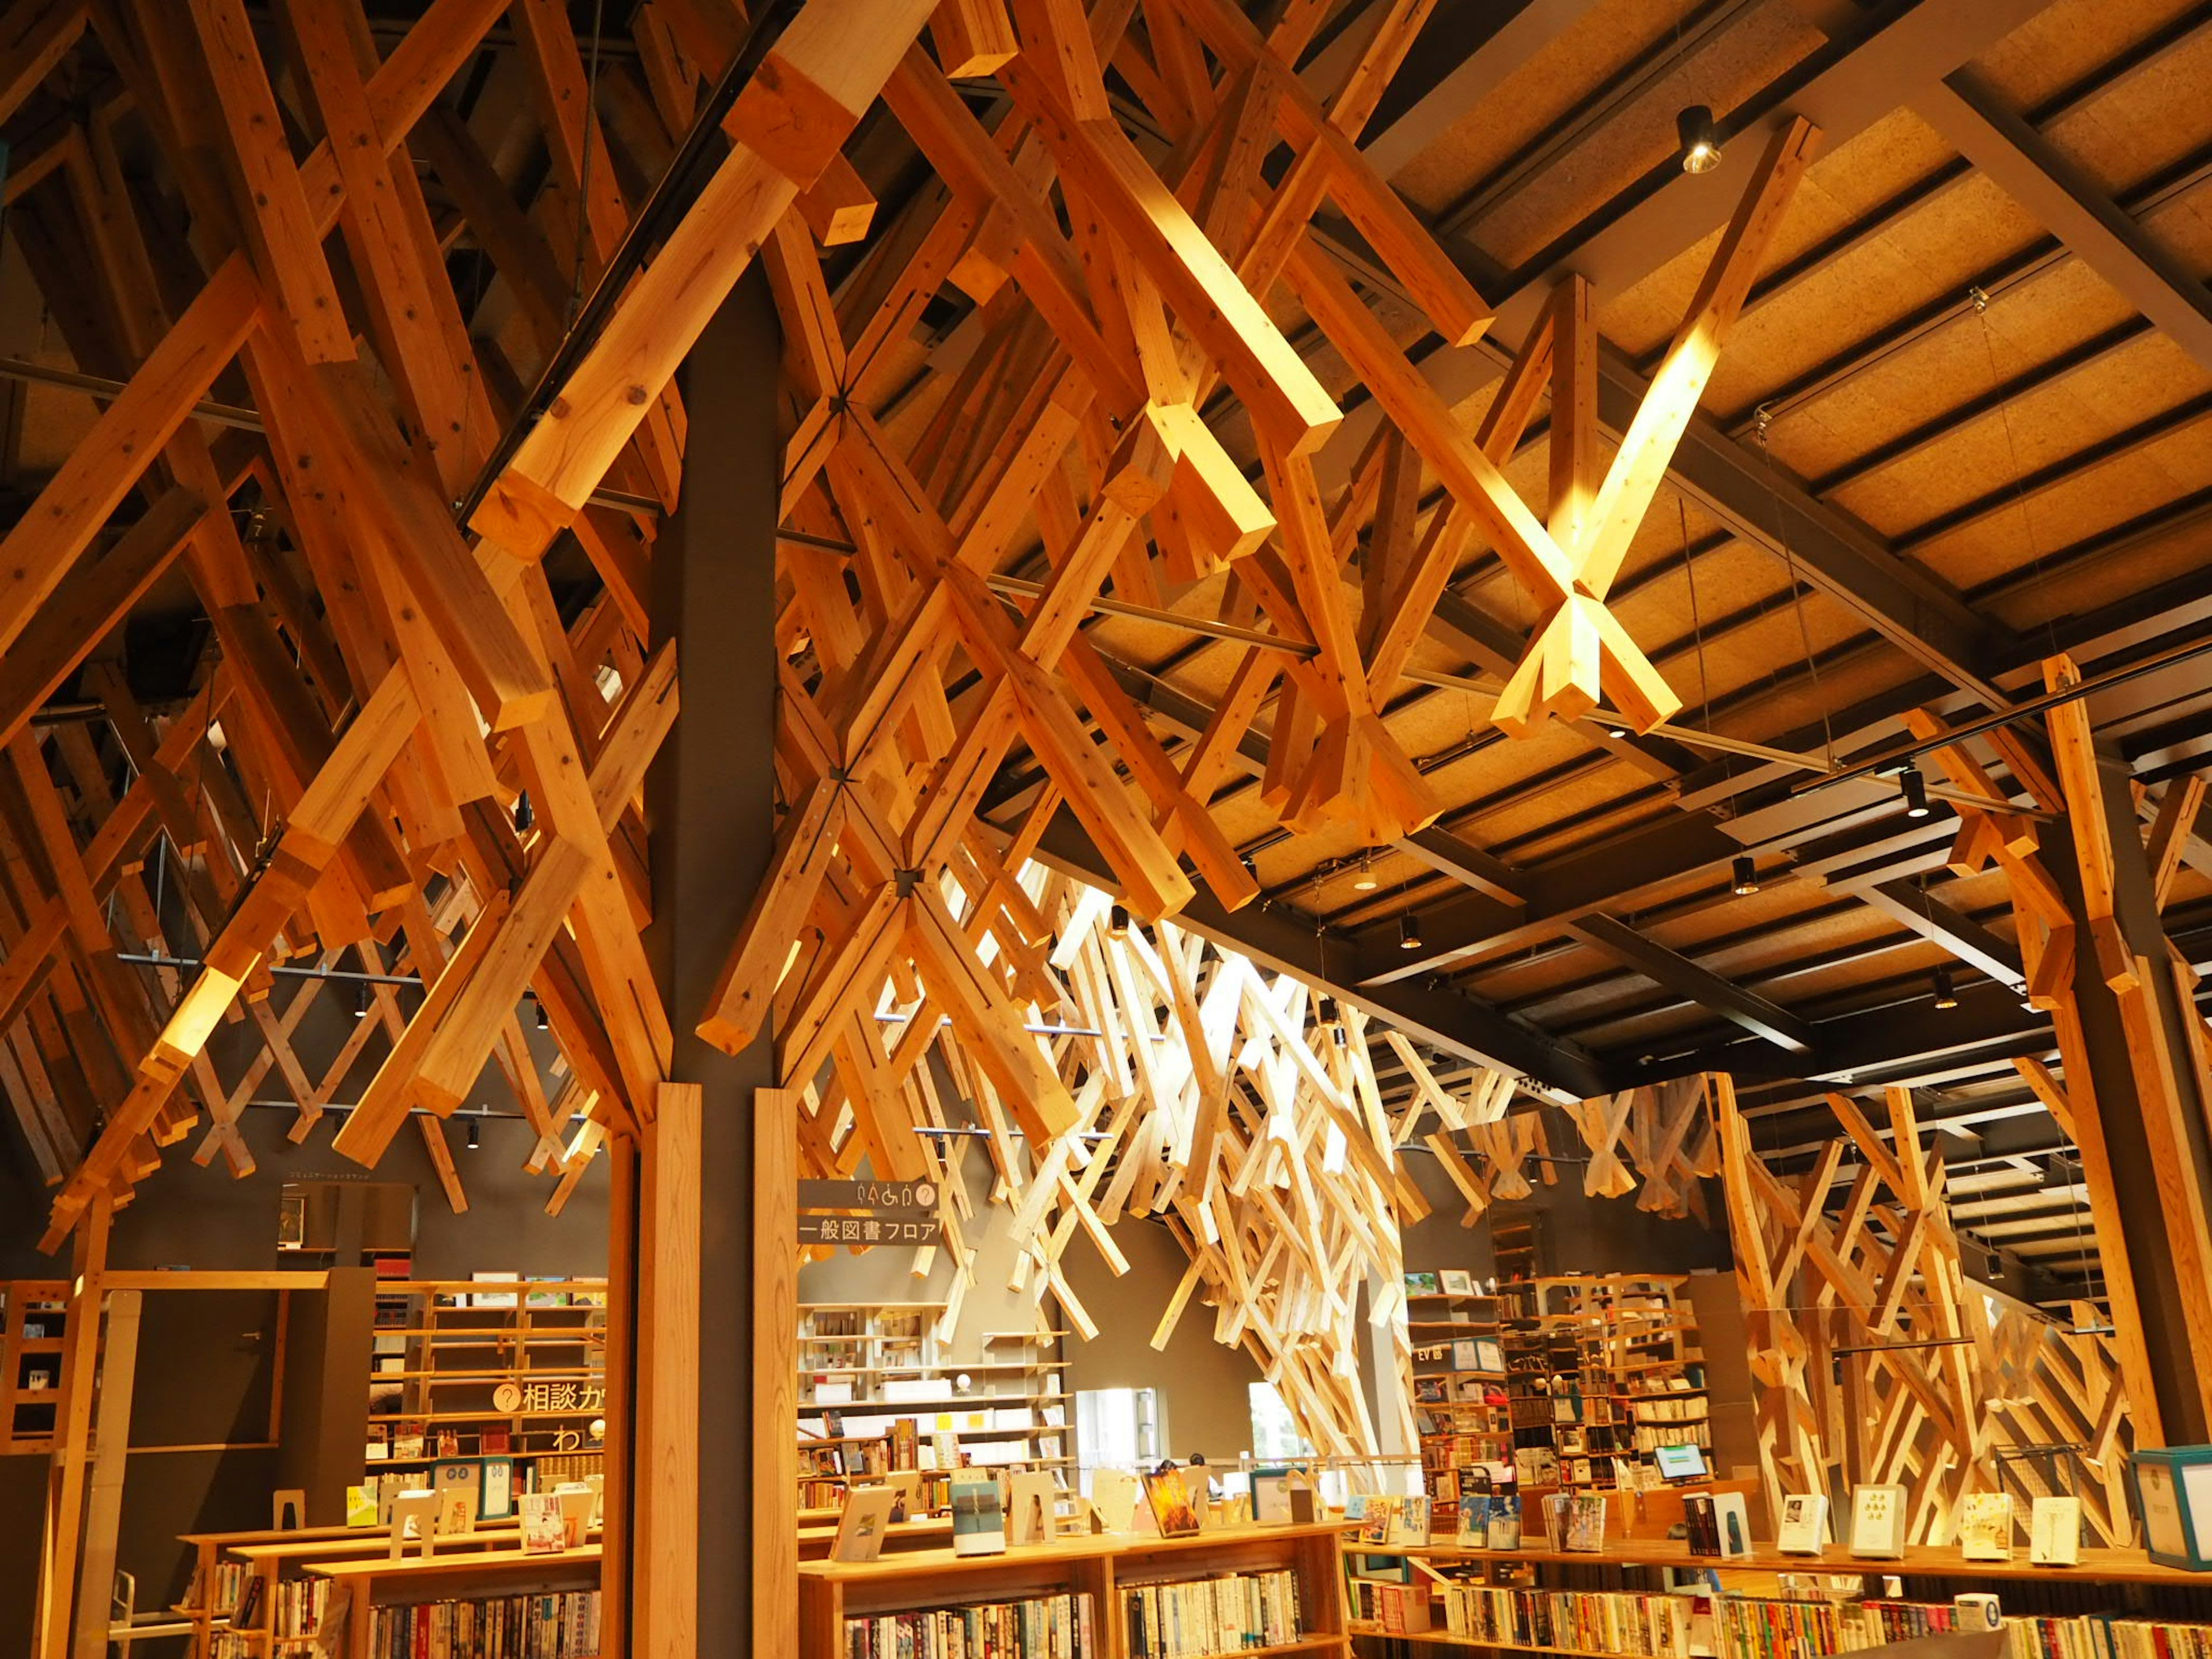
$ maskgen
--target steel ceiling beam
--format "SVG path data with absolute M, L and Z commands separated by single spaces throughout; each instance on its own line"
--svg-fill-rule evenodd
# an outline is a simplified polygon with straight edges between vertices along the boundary
M 1991 180 L 2205 368 L 2212 368 L 2212 293 L 2074 163 L 1972 71 L 1961 67 L 1909 99 L 1913 108 Z

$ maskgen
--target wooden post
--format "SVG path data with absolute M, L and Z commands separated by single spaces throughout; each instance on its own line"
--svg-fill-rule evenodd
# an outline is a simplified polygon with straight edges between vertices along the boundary
M 100 1358 L 96 1429 L 76 1613 L 75 1659 L 102 1659 L 107 1650 L 112 1583 L 116 1560 L 135 1380 L 142 1292 L 118 1290 L 107 1295 Z
M 674 1036 L 672 1074 L 681 1085 L 632 1104 L 657 1119 L 645 1131 L 639 1279 L 640 1439 L 629 1578 L 638 1629 L 629 1659 L 674 1659 L 744 1647 L 757 1616 L 776 1617 L 796 1599 L 793 1568 L 756 1591 L 756 1564 L 796 1543 L 793 1522 L 774 1535 L 757 1532 L 755 1486 L 769 1482 L 790 1502 L 796 1427 L 768 1443 L 745 1403 L 772 1382 L 795 1388 L 793 1315 L 772 1347 L 757 1351 L 753 1308 L 764 1274 L 794 1272 L 795 1222 L 776 1220 L 775 1192 L 791 1185 L 796 1130 L 787 1115 L 774 1179 L 756 1173 L 762 1146 L 777 1138 L 755 1122 L 761 1091 L 775 1085 L 772 1034 L 765 1032 L 738 1055 L 726 1054 L 695 1035 L 775 847 L 775 542 L 780 477 L 775 374 L 781 343 L 765 276 L 749 275 L 705 329 L 686 365 L 684 391 L 693 453 L 713 461 L 685 468 L 680 506 L 664 527 L 653 559 L 653 637 L 675 644 L 681 709 L 646 779 L 653 916 L 646 946 Z M 666 1462 L 674 1436 L 689 1433 L 682 1470 Z M 762 1227 L 781 1241 L 775 1255 L 759 1255 Z M 696 1569 L 669 1570 L 687 1552 Z
M 64 1394 L 56 1413 L 57 1425 L 51 1462 L 33 1659 L 65 1659 L 70 1650 L 71 1614 L 82 1523 L 94 1395 L 101 1287 L 112 1216 L 112 1195 L 105 1187 L 96 1191 L 75 1237 L 76 1272 L 68 1301 L 60 1381 Z
M 798 1417 L 797 1380 L 797 1176 L 799 1091 L 765 1088 L 754 1092 L 753 1437 L 753 1652 L 763 1655 L 795 1652 L 799 1636 L 798 1608 L 793 1589 L 798 1567 L 797 1458 Z

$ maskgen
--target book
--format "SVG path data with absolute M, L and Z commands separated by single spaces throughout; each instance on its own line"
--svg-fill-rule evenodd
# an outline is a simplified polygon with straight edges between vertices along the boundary
M 996 1475 L 963 1471 L 954 1474 L 950 1485 L 950 1505 L 952 1514 L 954 1553 L 960 1557 L 1001 1553 L 1006 1547 L 1004 1510 Z
M 377 1489 L 372 1486 L 349 1486 L 346 1491 L 345 1524 L 351 1528 L 374 1528 L 380 1520 Z
M 521 1498 L 520 1530 L 524 1553 L 558 1553 L 565 1548 L 565 1529 L 559 1498 L 552 1493 L 528 1493 Z
M 1517 1551 L 1522 1547 L 1522 1521 L 1521 1501 L 1516 1492 L 1492 1492 L 1489 1499 L 1485 1547 L 1492 1550 Z
M 1686 1553 L 1692 1557 L 1717 1559 L 1723 1553 L 1713 1495 L 1704 1492 L 1686 1493 L 1684 1498 L 1684 1523 Z
M 1599 1553 L 1603 1547 L 1607 1509 L 1606 1500 L 1601 1493 L 1577 1493 L 1568 1496 L 1562 1547 L 1566 1552 Z
M 1962 1501 L 1958 1525 L 1958 1542 L 1963 1559 L 1983 1561 L 2009 1561 L 2013 1557 L 2014 1506 L 2009 1493 L 1984 1492 L 1968 1494 Z
M 1469 1371 L 1488 1369 L 1481 1364 L 1480 1343 L 1475 1339 L 1455 1339 L 1452 1344 L 1452 1366 L 1455 1370 Z
M 426 1455 L 425 1425 L 416 1419 L 398 1421 L 393 1427 L 392 1443 L 392 1455 L 393 1458 L 402 1460 L 420 1460 Z
M 438 1462 L 433 1472 L 433 1487 L 440 1495 L 439 1534 L 445 1535 L 472 1530 L 480 1509 L 481 1467 L 474 1462 Z
M 1363 1542 L 1380 1546 L 1389 1543 L 1396 1514 L 1396 1502 L 1393 1498 L 1378 1494 L 1367 1495 L 1362 1515 L 1358 1517 L 1362 1528 L 1360 1535 Z
M 1405 1545 L 1425 1545 L 1430 1541 L 1431 1513 L 1431 1500 L 1427 1496 L 1414 1495 L 1398 1499 L 1392 1521 L 1389 1542 Z
M 1827 1499 L 1824 1494 L 1796 1493 L 1784 1496 L 1776 1543 L 1778 1552 L 1787 1554 L 1819 1555 L 1826 1542 Z
M 2081 1507 L 2078 1497 L 2039 1497 L 2033 1501 L 2030 1520 L 2030 1560 L 2033 1565 L 2070 1566 L 2079 1565 Z
M 1720 1547 L 1719 1553 L 1723 1559 L 1742 1559 L 1751 1554 L 1750 1523 L 1747 1497 L 1742 1492 L 1721 1492 L 1712 1495 Z
M 848 1492 L 832 1546 L 830 1559 L 845 1563 L 874 1560 L 880 1553 L 890 1523 L 890 1516 L 896 1493 L 888 1486 L 856 1488 Z
M 1905 1539 L 1906 1491 L 1903 1486 L 1868 1484 L 1854 1487 L 1848 1553 L 1854 1558 L 1893 1559 L 1902 1558 Z
M 1202 1524 L 1181 1469 L 1171 1468 L 1143 1475 L 1143 1483 L 1148 1505 L 1163 1538 L 1193 1535 L 1200 1531 Z
M 1255 1522 L 1261 1525 L 1290 1524 L 1291 1518 L 1289 1473 L 1281 1469 L 1258 1469 L 1251 1476 L 1252 1499 Z

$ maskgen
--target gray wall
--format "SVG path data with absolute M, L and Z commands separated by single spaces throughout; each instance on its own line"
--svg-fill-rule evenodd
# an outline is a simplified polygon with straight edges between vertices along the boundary
M 397 1137 L 373 1176 L 328 1150 L 334 1123 L 327 1117 L 301 1146 L 285 1139 L 291 1112 L 249 1109 L 240 1125 L 258 1166 L 250 1177 L 234 1180 L 221 1159 L 204 1170 L 190 1162 L 191 1139 L 167 1152 L 161 1170 L 138 1185 L 133 1202 L 116 1214 L 108 1259 L 117 1268 L 254 1269 L 307 1264 L 275 1250 L 279 1193 L 289 1179 L 374 1180 L 411 1184 L 418 1189 L 416 1272 L 422 1277 L 465 1278 L 479 1268 L 593 1278 L 605 1273 L 607 1239 L 605 1159 L 597 1159 L 558 1218 L 543 1214 L 553 1182 L 521 1170 L 535 1138 L 525 1124 L 506 1117 L 483 1120 L 479 1150 L 467 1150 L 459 1124 L 446 1129 L 471 1206 L 459 1216 L 450 1212 L 419 1132 L 410 1127 Z M 277 1317 L 274 1294 L 158 1291 L 145 1296 L 131 1436 L 134 1447 L 256 1441 L 265 1437 Z M 178 1534 L 267 1527 L 277 1452 L 147 1453 L 127 1464 L 118 1565 L 137 1576 L 140 1608 L 166 1606 L 183 1593 L 188 1565 Z M 46 1459 L 20 1455 L 0 1459 L 0 1652 L 13 1651 L 33 1617 Z M 65 1277 L 69 1258 L 40 1255 L 34 1245 L 46 1224 L 49 1200 L 20 1160 L 0 1169 L 0 1277 Z M 138 1659 L 167 1659 L 161 1644 L 146 1644 Z

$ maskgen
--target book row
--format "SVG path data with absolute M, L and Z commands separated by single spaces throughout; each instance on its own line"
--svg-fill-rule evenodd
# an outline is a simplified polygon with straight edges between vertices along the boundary
M 1656 1656 L 1660 1659 L 1689 1659 L 1692 1602 L 1680 1595 L 1516 1589 L 1455 1584 L 1443 1589 L 1446 1626 L 1450 1634 L 1471 1640 L 1518 1646 L 1567 1647 L 1604 1655 Z
M 1840 1602 L 1729 1597 L 1719 1601 L 1716 1644 L 1721 1659 L 1814 1659 L 1881 1646 L 1889 1643 L 1948 1632 L 1961 1627 L 1955 1607 L 1950 1604 L 1898 1601 Z
M 2010 1659 L 2212 1659 L 2212 1626 L 2173 1623 L 2106 1614 L 2013 1619 L 2005 1621 Z
M 1130 1659 L 1189 1659 L 1294 1642 L 1301 1632 L 1297 1575 L 1287 1570 L 1129 1588 L 1122 1593 Z
M 599 1650 L 600 1593 L 595 1589 L 383 1607 L 374 1609 L 368 1659 L 594 1659 Z
M 1065 1594 L 1054 1596 L 958 1607 L 897 1612 L 846 1619 L 846 1659 L 1091 1659 L 1097 1652 L 1091 1596 L 1086 1594 Z

